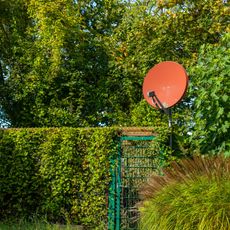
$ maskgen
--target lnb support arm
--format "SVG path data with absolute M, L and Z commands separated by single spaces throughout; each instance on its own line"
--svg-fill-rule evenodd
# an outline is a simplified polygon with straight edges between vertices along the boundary
M 157 96 L 154 91 L 149 91 L 148 93 L 147 91 L 147 96 L 152 98 L 152 100 L 154 104 L 157 108 L 162 110 L 165 114 L 169 115 L 170 113 L 169 109 L 170 111 L 170 109 L 165 108 Z

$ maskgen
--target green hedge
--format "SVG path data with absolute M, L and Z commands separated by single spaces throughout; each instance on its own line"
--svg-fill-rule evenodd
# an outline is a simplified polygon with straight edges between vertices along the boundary
M 11 217 L 29 217 L 32 215 L 46 215 L 49 220 L 61 222 L 68 221 L 79 224 L 90 226 L 96 226 L 103 225 L 107 220 L 107 212 L 108 184 L 110 179 L 109 168 L 109 160 L 114 157 L 117 152 L 117 145 L 116 141 L 119 134 L 119 130 L 115 128 L 80 129 L 76 128 L 37 128 L 35 129 L 16 129 L 0 130 L 0 218 L 3 219 Z

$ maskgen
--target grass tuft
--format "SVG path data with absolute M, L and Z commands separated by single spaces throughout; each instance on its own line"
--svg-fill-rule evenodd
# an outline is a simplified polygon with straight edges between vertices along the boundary
M 164 170 L 164 176 L 153 175 L 141 189 L 140 193 L 143 201 L 140 205 L 141 218 L 140 225 L 141 229 L 150 230 L 155 230 L 159 229 L 164 230 L 216 230 L 223 230 L 230 229 L 230 177 L 229 173 L 230 165 L 230 159 L 221 156 L 213 157 L 198 157 L 198 156 L 191 159 L 184 159 L 179 162 L 173 162 L 170 167 Z
M 45 219 L 43 220 L 35 218 L 33 220 L 29 220 L 29 221 L 25 219 L 13 220 L 9 220 L 2 222 L 0 222 L 0 230 L 83 230 L 83 227 L 80 226 L 67 224 L 68 225 L 53 224 L 46 221 Z

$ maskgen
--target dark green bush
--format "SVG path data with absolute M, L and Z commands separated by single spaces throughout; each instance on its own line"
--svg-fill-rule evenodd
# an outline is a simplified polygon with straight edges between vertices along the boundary
M 0 218 L 3 219 L 14 216 L 19 218 L 34 215 L 46 215 L 50 221 L 61 222 L 67 221 L 88 226 L 97 226 L 106 222 L 107 214 L 107 208 L 108 184 L 110 179 L 109 168 L 109 160 L 114 157 L 117 152 L 116 145 L 119 130 L 114 128 L 81 129 L 73 128 L 41 128 L 39 129 L 16 129 L 0 130 Z
M 213 158 L 203 157 L 196 157 L 192 159 L 187 159 L 183 160 L 178 163 L 175 162 L 171 164 L 171 167 L 164 170 L 164 176 L 153 175 L 148 182 L 141 190 L 141 194 L 144 200 L 140 207 L 141 215 L 141 229 L 146 230 L 225 230 L 230 229 L 230 159 L 225 159 L 221 156 Z

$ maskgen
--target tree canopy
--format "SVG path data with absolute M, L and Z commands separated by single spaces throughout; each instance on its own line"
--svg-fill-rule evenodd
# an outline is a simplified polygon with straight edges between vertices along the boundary
M 0 2 L 0 45 L 1 49 L 0 58 L 0 105 L 2 109 L 1 113 L 10 123 L 12 127 L 70 126 L 74 127 L 87 126 L 108 126 L 117 125 L 158 126 L 165 129 L 165 116 L 154 110 L 150 109 L 142 98 L 142 85 L 143 79 L 149 69 L 160 61 L 171 60 L 181 63 L 188 69 L 192 85 L 189 93 L 182 103 L 174 108 L 175 131 L 178 148 L 182 148 L 186 151 L 186 146 L 194 146 L 194 148 L 207 147 L 209 142 L 213 140 L 222 149 L 229 144 L 221 139 L 227 138 L 226 134 L 229 130 L 229 109 L 228 90 L 229 81 L 228 72 L 229 60 L 225 54 L 229 40 L 229 6 L 228 1 L 218 0 L 141 0 L 133 1 L 111 0 L 9 0 Z M 217 136 L 213 133 L 216 127 L 219 131 Z M 207 108 L 213 114 L 207 117 Z M 184 137 L 182 143 L 180 147 L 180 137 Z M 208 105 L 204 104 L 204 97 Z M 206 144 L 202 145 L 204 139 Z

